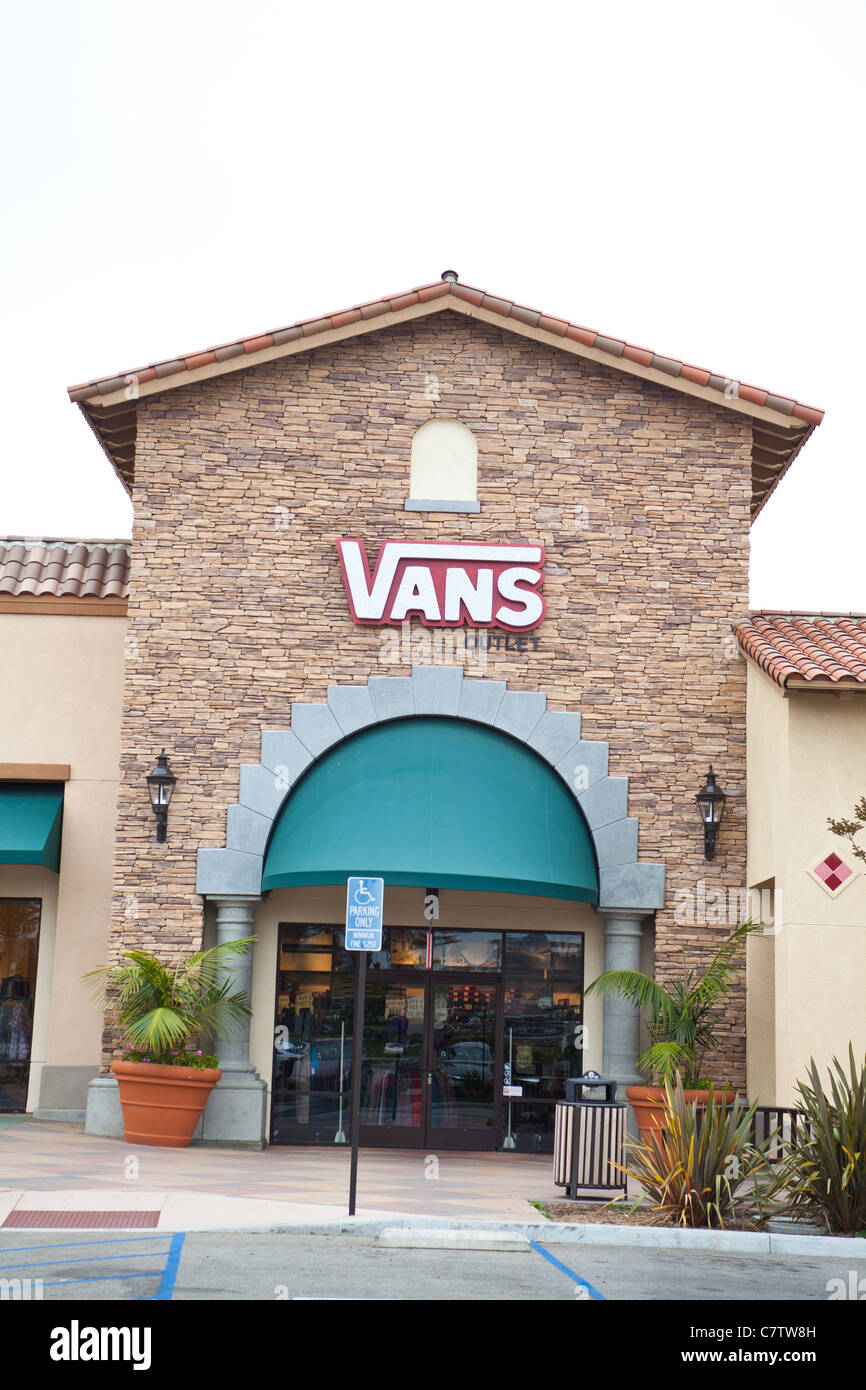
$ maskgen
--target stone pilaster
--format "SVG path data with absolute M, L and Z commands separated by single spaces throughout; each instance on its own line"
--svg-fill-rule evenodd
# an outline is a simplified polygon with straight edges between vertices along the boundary
M 618 1099 L 625 1100 L 625 1086 L 644 1083 L 644 1078 L 638 1073 L 636 1063 L 640 1048 L 640 1011 L 622 998 L 608 995 L 603 1000 L 603 1074 L 618 1081 Z M 605 950 L 604 971 L 619 969 L 640 970 L 642 925 L 645 914 L 635 910 L 611 908 L 599 908 L 605 922 L 604 931 Z
M 266 1084 L 257 1074 L 249 1058 L 249 1021 L 228 1040 L 218 1040 L 216 1046 L 222 1078 L 209 1099 L 203 1118 L 202 1138 L 205 1143 L 263 1147 L 265 1142 L 266 1108 Z M 218 945 L 255 935 L 255 907 L 259 897 L 238 895 L 210 898 L 215 906 Z M 221 973 L 221 980 L 231 981 L 232 991 L 241 990 L 251 999 L 252 952 L 231 958 Z

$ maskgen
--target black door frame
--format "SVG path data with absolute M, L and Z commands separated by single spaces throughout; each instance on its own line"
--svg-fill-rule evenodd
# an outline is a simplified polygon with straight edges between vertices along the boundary
M 366 1125 L 361 1123 L 359 1131 L 359 1143 L 361 1147 L 376 1148 L 421 1149 L 425 1148 L 425 1137 L 427 1037 L 429 1010 L 429 972 L 410 967 L 397 968 L 371 971 L 368 967 L 366 982 L 366 996 L 369 1000 L 371 989 L 379 982 L 389 985 L 422 988 L 424 1000 L 424 1032 L 419 1060 L 420 1120 L 419 1125 Z M 400 1063 L 395 1057 L 395 1072 Z
M 424 1126 L 426 1137 L 426 1146 L 432 1149 L 461 1150 L 484 1152 L 497 1150 L 501 1146 L 502 1132 L 502 1086 L 504 1049 L 504 983 L 501 975 L 480 971 L 470 972 L 455 969 L 429 972 L 427 1001 L 429 1011 L 425 1019 L 425 1031 L 428 1065 L 425 1080 Z M 433 1096 L 430 1081 L 434 1065 L 434 1025 L 433 992 L 437 985 L 465 985 L 493 989 L 494 1009 L 493 1113 L 491 1126 L 482 1128 L 448 1128 L 434 1125 L 432 1111 Z
M 502 1139 L 502 1085 L 504 1054 L 504 985 L 501 973 L 459 970 L 434 970 L 398 969 L 370 972 L 366 975 L 368 992 L 373 982 L 424 988 L 424 1033 L 419 1074 L 420 1096 L 420 1121 L 419 1125 L 379 1126 L 361 1124 L 359 1138 L 362 1148 L 445 1149 L 485 1152 L 499 1149 Z M 432 1112 L 432 1083 L 434 1038 L 433 993 L 436 985 L 465 985 L 486 986 L 493 989 L 495 1006 L 494 1031 L 493 1119 L 490 1129 L 450 1129 L 434 1126 Z

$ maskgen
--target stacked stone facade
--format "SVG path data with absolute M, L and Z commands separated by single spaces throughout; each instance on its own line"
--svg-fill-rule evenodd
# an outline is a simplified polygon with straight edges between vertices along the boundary
M 738 413 L 447 311 L 139 401 L 133 545 L 115 869 L 112 954 L 134 945 L 166 952 L 199 946 L 204 913 L 195 886 L 197 849 L 225 844 L 225 807 L 238 799 L 239 766 L 258 762 L 262 728 L 290 728 L 292 702 L 324 700 L 329 684 L 411 672 L 382 630 L 352 624 L 335 542 L 344 535 L 363 539 L 372 562 L 385 539 L 543 543 L 547 612 L 536 651 L 490 650 L 485 674 L 516 689 L 546 691 L 549 708 L 580 712 L 583 738 L 610 742 L 610 775 L 629 777 L 629 814 L 640 821 L 639 857 L 667 865 L 667 907 L 656 915 L 656 969 L 664 974 L 705 964 L 727 927 L 679 921 L 683 893 L 742 890 L 745 884 L 745 666 L 730 642 L 731 624 L 746 611 L 752 425 Z M 477 436 L 479 515 L 405 512 L 412 436 L 421 425 L 434 418 L 462 420 Z M 694 797 L 711 762 L 730 797 L 715 861 L 706 862 Z M 740 987 L 726 1006 L 715 1073 L 742 1087 L 745 1080 L 745 1000 Z M 178 778 L 165 845 L 156 845 L 143 780 L 164 745 Z

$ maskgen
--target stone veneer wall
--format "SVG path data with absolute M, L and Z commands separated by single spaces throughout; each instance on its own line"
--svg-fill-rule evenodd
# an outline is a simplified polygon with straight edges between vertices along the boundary
M 292 701 L 325 700 L 328 684 L 410 673 L 409 664 L 385 664 L 382 630 L 352 624 L 334 543 L 343 535 L 363 537 L 372 563 L 384 539 L 538 541 L 546 545 L 546 615 L 537 652 L 490 651 L 486 674 L 518 689 L 547 691 L 550 707 L 581 712 L 583 737 L 610 741 L 610 775 L 630 778 L 629 814 L 640 819 L 639 858 L 666 861 L 668 908 L 657 914 L 656 965 L 662 972 L 705 962 L 723 934 L 720 927 L 679 925 L 673 916 L 679 890 L 742 888 L 745 883 L 745 665 L 729 651 L 730 622 L 747 610 L 751 425 L 736 413 L 447 312 L 140 401 L 112 939 L 114 953 L 130 945 L 170 951 L 199 945 L 204 914 L 195 890 L 196 850 L 225 843 L 225 806 L 237 800 L 239 764 L 259 762 L 261 728 L 288 728 Z M 480 515 L 405 513 L 412 433 L 431 418 L 457 418 L 472 428 L 478 441 Z M 730 797 L 716 861 L 706 864 L 693 798 L 711 761 Z M 170 809 L 167 844 L 157 846 L 143 780 L 164 745 L 179 780 Z M 740 988 L 725 1011 L 718 1073 L 741 1085 L 745 1078 L 745 998 Z

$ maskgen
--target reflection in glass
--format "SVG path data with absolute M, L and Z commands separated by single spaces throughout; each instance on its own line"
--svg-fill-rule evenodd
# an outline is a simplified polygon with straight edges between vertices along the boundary
M 581 1020 L 581 990 L 573 986 L 559 983 L 552 987 L 548 983 L 525 979 L 507 985 L 505 1000 L 506 1062 L 511 1062 L 512 1084 L 524 1086 L 524 1095 L 540 1099 L 564 1099 L 566 1077 L 580 1074 L 580 1035 L 576 1030 Z
M 382 1127 L 419 1127 L 422 1121 L 421 1072 L 423 1065 L 425 987 L 386 982 L 382 980 L 368 980 L 364 1012 L 364 1039 L 361 1084 L 361 1124 Z
M 493 1125 L 496 1004 L 496 985 L 436 982 L 433 991 L 433 1090 L 431 1101 L 433 1126 L 448 1129 L 488 1129 Z
M 578 976 L 582 975 L 583 939 L 580 935 L 561 933 L 525 932 L 508 932 L 506 936 L 506 972 L 515 974 L 548 976 L 552 973 Z
M 41 908 L 40 900 L 0 899 L 0 1112 L 21 1113 L 25 1112 L 28 1085 Z
M 313 948 L 331 949 L 334 929 L 330 927 L 299 925 L 292 925 L 281 926 L 281 952 L 288 952 L 298 950 L 307 950 Z
M 433 937 L 433 969 L 480 969 L 498 972 L 501 968 L 502 946 L 502 936 L 501 932 L 473 931 L 462 932 L 437 930 Z
M 369 961 L 361 1081 L 361 1123 L 406 1146 L 440 1142 L 546 1151 L 551 1147 L 555 1100 L 564 1097 L 566 1079 L 582 1071 L 583 938 L 579 933 L 453 931 L 437 928 L 385 928 L 382 951 Z M 355 953 L 345 952 L 342 926 L 282 925 L 280 929 L 271 1134 L 276 1142 L 327 1143 L 350 1131 L 353 1008 Z M 491 1132 L 501 1113 L 503 1131 Z M 515 1089 L 503 1099 L 503 1085 Z M 432 970 L 427 969 L 428 940 Z
M 348 1130 L 353 1018 L 353 989 L 351 977 L 337 976 L 332 972 L 331 928 L 282 926 L 281 932 L 274 1040 L 274 1060 L 272 1110 L 272 1137 L 289 1134 L 303 1141 L 333 1140 L 338 1130 Z
M 385 928 L 383 934 L 383 951 L 370 954 L 368 969 L 413 968 L 424 969 L 426 965 L 428 933 L 426 929 L 396 928 Z

